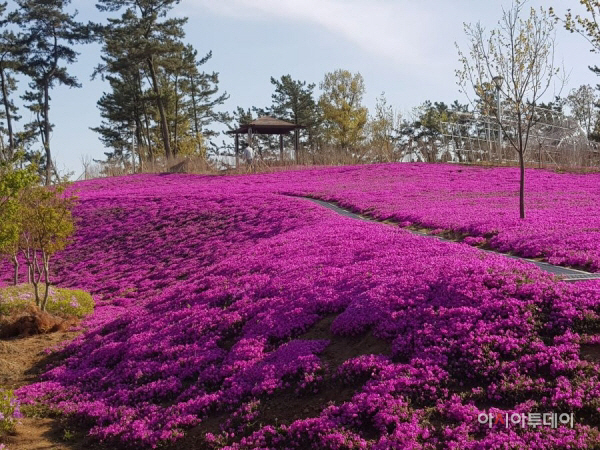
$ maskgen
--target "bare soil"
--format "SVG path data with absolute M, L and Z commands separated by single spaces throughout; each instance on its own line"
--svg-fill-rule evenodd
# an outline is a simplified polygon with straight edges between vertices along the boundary
M 581 357 L 586 360 L 597 363 L 600 363 L 600 344 L 583 344 L 580 349 Z
M 38 380 L 38 376 L 60 361 L 64 356 L 59 352 L 46 351 L 68 343 L 81 332 L 68 331 L 71 326 L 77 323 L 77 319 L 63 319 L 31 308 L 28 312 L 0 319 L 0 325 L 4 336 L 12 336 L 0 340 L 0 388 L 15 389 L 30 384 Z M 0 439 L 11 450 L 62 450 L 109 449 L 96 444 L 86 437 L 87 433 L 84 427 L 71 423 L 66 419 L 57 417 L 23 417 L 17 425 L 15 433 Z M 44 416 L 48 414 L 38 414 Z

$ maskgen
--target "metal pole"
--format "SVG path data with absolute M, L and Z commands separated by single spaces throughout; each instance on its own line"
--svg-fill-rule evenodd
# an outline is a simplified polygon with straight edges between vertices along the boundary
M 502 119 L 501 115 L 502 113 L 501 109 L 500 86 L 497 86 L 497 108 L 498 130 L 498 143 L 497 156 L 499 161 L 501 160 L 502 144 L 502 128 L 501 123 Z

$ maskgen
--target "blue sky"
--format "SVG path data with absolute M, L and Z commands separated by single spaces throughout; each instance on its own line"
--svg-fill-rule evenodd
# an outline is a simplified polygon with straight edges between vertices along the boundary
M 455 41 L 462 49 L 467 46 L 462 24 L 480 22 L 488 29 L 494 28 L 510 1 L 451 0 L 272 0 L 183 0 L 174 11 L 174 16 L 188 16 L 187 39 L 200 53 L 213 51 L 213 58 L 204 66 L 204 70 L 220 72 L 220 88 L 231 94 L 223 109 L 233 111 L 235 107 L 268 106 L 271 102 L 272 86 L 269 78 L 290 74 L 293 78 L 318 84 L 326 73 L 341 68 L 363 74 L 366 86 L 365 105 L 371 109 L 380 93 L 385 92 L 389 104 L 405 114 L 426 100 L 451 102 L 456 99 L 468 102 L 456 84 L 455 71 L 459 66 Z M 100 45 L 81 46 L 79 61 L 71 69 L 83 85 L 81 89 L 56 88 L 52 93 L 51 118 L 55 125 L 51 143 L 60 171 L 74 171 L 76 178 L 82 172 L 81 157 L 85 155 L 101 160 L 105 149 L 90 128 L 101 122 L 95 103 L 107 88 L 101 80 L 90 81 L 91 73 L 100 60 Z M 600 64 L 600 55 L 592 54 L 586 40 L 557 27 L 556 61 L 564 63 L 569 79 L 563 95 L 582 84 L 596 85 L 599 80 L 587 69 L 589 65 Z M 107 14 L 96 11 L 94 0 L 72 0 L 72 8 L 79 10 L 79 20 L 103 21 Z M 563 12 L 569 7 L 577 11 L 578 0 L 531 1 L 528 5 L 550 7 Z M 25 120 L 29 119 L 27 111 L 22 111 Z

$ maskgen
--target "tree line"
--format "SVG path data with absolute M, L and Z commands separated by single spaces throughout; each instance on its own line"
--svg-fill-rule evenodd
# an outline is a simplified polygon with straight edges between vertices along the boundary
M 122 157 L 130 148 L 132 137 L 137 141 L 139 160 L 170 159 L 181 154 L 201 154 L 206 151 L 207 140 L 214 134 L 209 127 L 211 123 L 225 120 L 227 115 L 214 110 L 228 98 L 226 93 L 218 93 L 218 74 L 202 72 L 201 68 L 211 57 L 211 51 L 202 56 L 191 44 L 185 42 L 184 26 L 188 18 L 172 18 L 169 14 L 179 0 L 97 0 L 96 7 L 107 15 L 105 24 L 78 22 L 76 13 L 67 12 L 71 0 L 15 0 L 14 10 L 8 10 L 8 3 L 0 3 L 0 90 L 2 113 L 0 160 L 10 162 L 19 150 L 29 162 L 35 162 L 42 172 L 47 185 L 60 177 L 53 163 L 50 138 L 53 127 L 51 119 L 51 92 L 56 86 L 81 87 L 80 81 L 69 72 L 69 66 L 77 60 L 76 45 L 94 42 L 102 42 L 101 62 L 93 71 L 93 77 L 100 77 L 108 82 L 110 90 L 97 101 L 103 122 L 94 129 L 109 151 L 106 156 L 110 159 Z M 19 81 L 28 80 L 28 88 L 21 98 L 25 108 L 31 111 L 35 119 L 18 127 L 21 117 L 15 101 Z M 41 144 L 42 150 L 36 150 L 36 144 Z
M 174 16 L 179 0 L 96 0 L 96 7 L 106 20 L 103 24 L 79 22 L 75 12 L 67 12 L 71 0 L 15 0 L 11 11 L 6 3 L 0 4 L 0 159 L 8 162 L 19 151 L 39 167 L 46 185 L 59 178 L 53 163 L 50 138 L 53 127 L 51 119 L 51 92 L 57 86 L 81 87 L 80 82 L 68 70 L 77 59 L 76 45 L 97 42 L 102 44 L 100 61 L 91 74 L 106 81 L 109 88 L 97 102 L 103 122 L 93 128 L 107 149 L 106 159 L 121 164 L 132 159 L 140 165 L 192 155 L 215 160 L 231 153 L 231 145 L 216 142 L 216 123 L 232 129 L 263 114 L 306 126 L 299 137 L 307 158 L 321 162 L 328 151 L 344 156 L 347 162 L 396 161 L 415 143 L 431 141 L 441 133 L 441 123 L 462 121 L 461 114 L 478 109 L 494 115 L 494 88 L 490 74 L 479 73 L 471 88 L 476 98 L 468 103 L 425 102 L 403 118 L 389 103 L 382 92 L 371 113 L 364 104 L 365 83 L 361 74 L 341 69 L 326 73 L 319 84 L 293 79 L 290 74 L 271 78 L 273 89 L 271 105 L 221 112 L 229 94 L 219 91 L 219 73 L 203 71 L 203 66 L 212 58 L 212 52 L 202 53 L 186 40 L 184 28 L 188 18 Z M 600 135 L 597 90 L 586 84 L 553 102 L 553 107 L 567 107 L 592 140 Z M 592 19 L 568 14 L 562 21 L 567 29 L 586 35 L 594 46 L 598 27 Z M 553 26 L 547 15 L 539 15 L 528 23 L 537 27 L 538 37 L 544 36 L 546 47 L 537 45 L 536 61 L 542 61 L 540 50 L 553 48 L 549 38 Z M 27 80 L 27 88 L 21 99 L 25 108 L 32 112 L 33 121 L 19 125 L 22 118 L 15 100 L 19 81 Z M 259 157 L 268 158 L 278 144 L 268 137 L 259 137 Z M 518 1 L 510 10 L 514 33 L 520 30 L 522 2 Z M 465 29 L 472 44 L 483 43 L 482 30 L 475 27 Z M 522 95 L 513 106 L 528 103 L 540 106 L 539 98 L 531 100 Z M 589 12 L 600 11 L 597 2 L 581 0 Z M 517 36 L 531 48 L 535 34 Z M 476 51 L 466 59 L 460 54 L 463 64 L 480 56 Z M 425 148 L 425 161 L 434 158 Z M 459 76 L 464 83 L 468 71 Z M 503 47 L 496 41 L 496 50 Z M 528 117 L 526 109 L 519 108 Z

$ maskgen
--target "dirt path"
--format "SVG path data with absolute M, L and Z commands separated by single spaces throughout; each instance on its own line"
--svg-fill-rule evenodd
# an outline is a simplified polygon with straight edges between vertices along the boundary
M 49 350 L 65 344 L 77 336 L 80 332 L 58 332 L 8 340 L 0 340 L 0 386 L 5 388 L 14 389 L 35 382 L 40 374 L 44 372 L 61 358 L 55 353 L 50 353 Z M 87 439 L 85 430 L 77 430 L 62 419 L 45 417 L 25 417 L 20 419 L 14 435 L 5 436 L 0 441 L 8 446 L 10 450 L 68 450 L 99 449 L 103 448 Z

